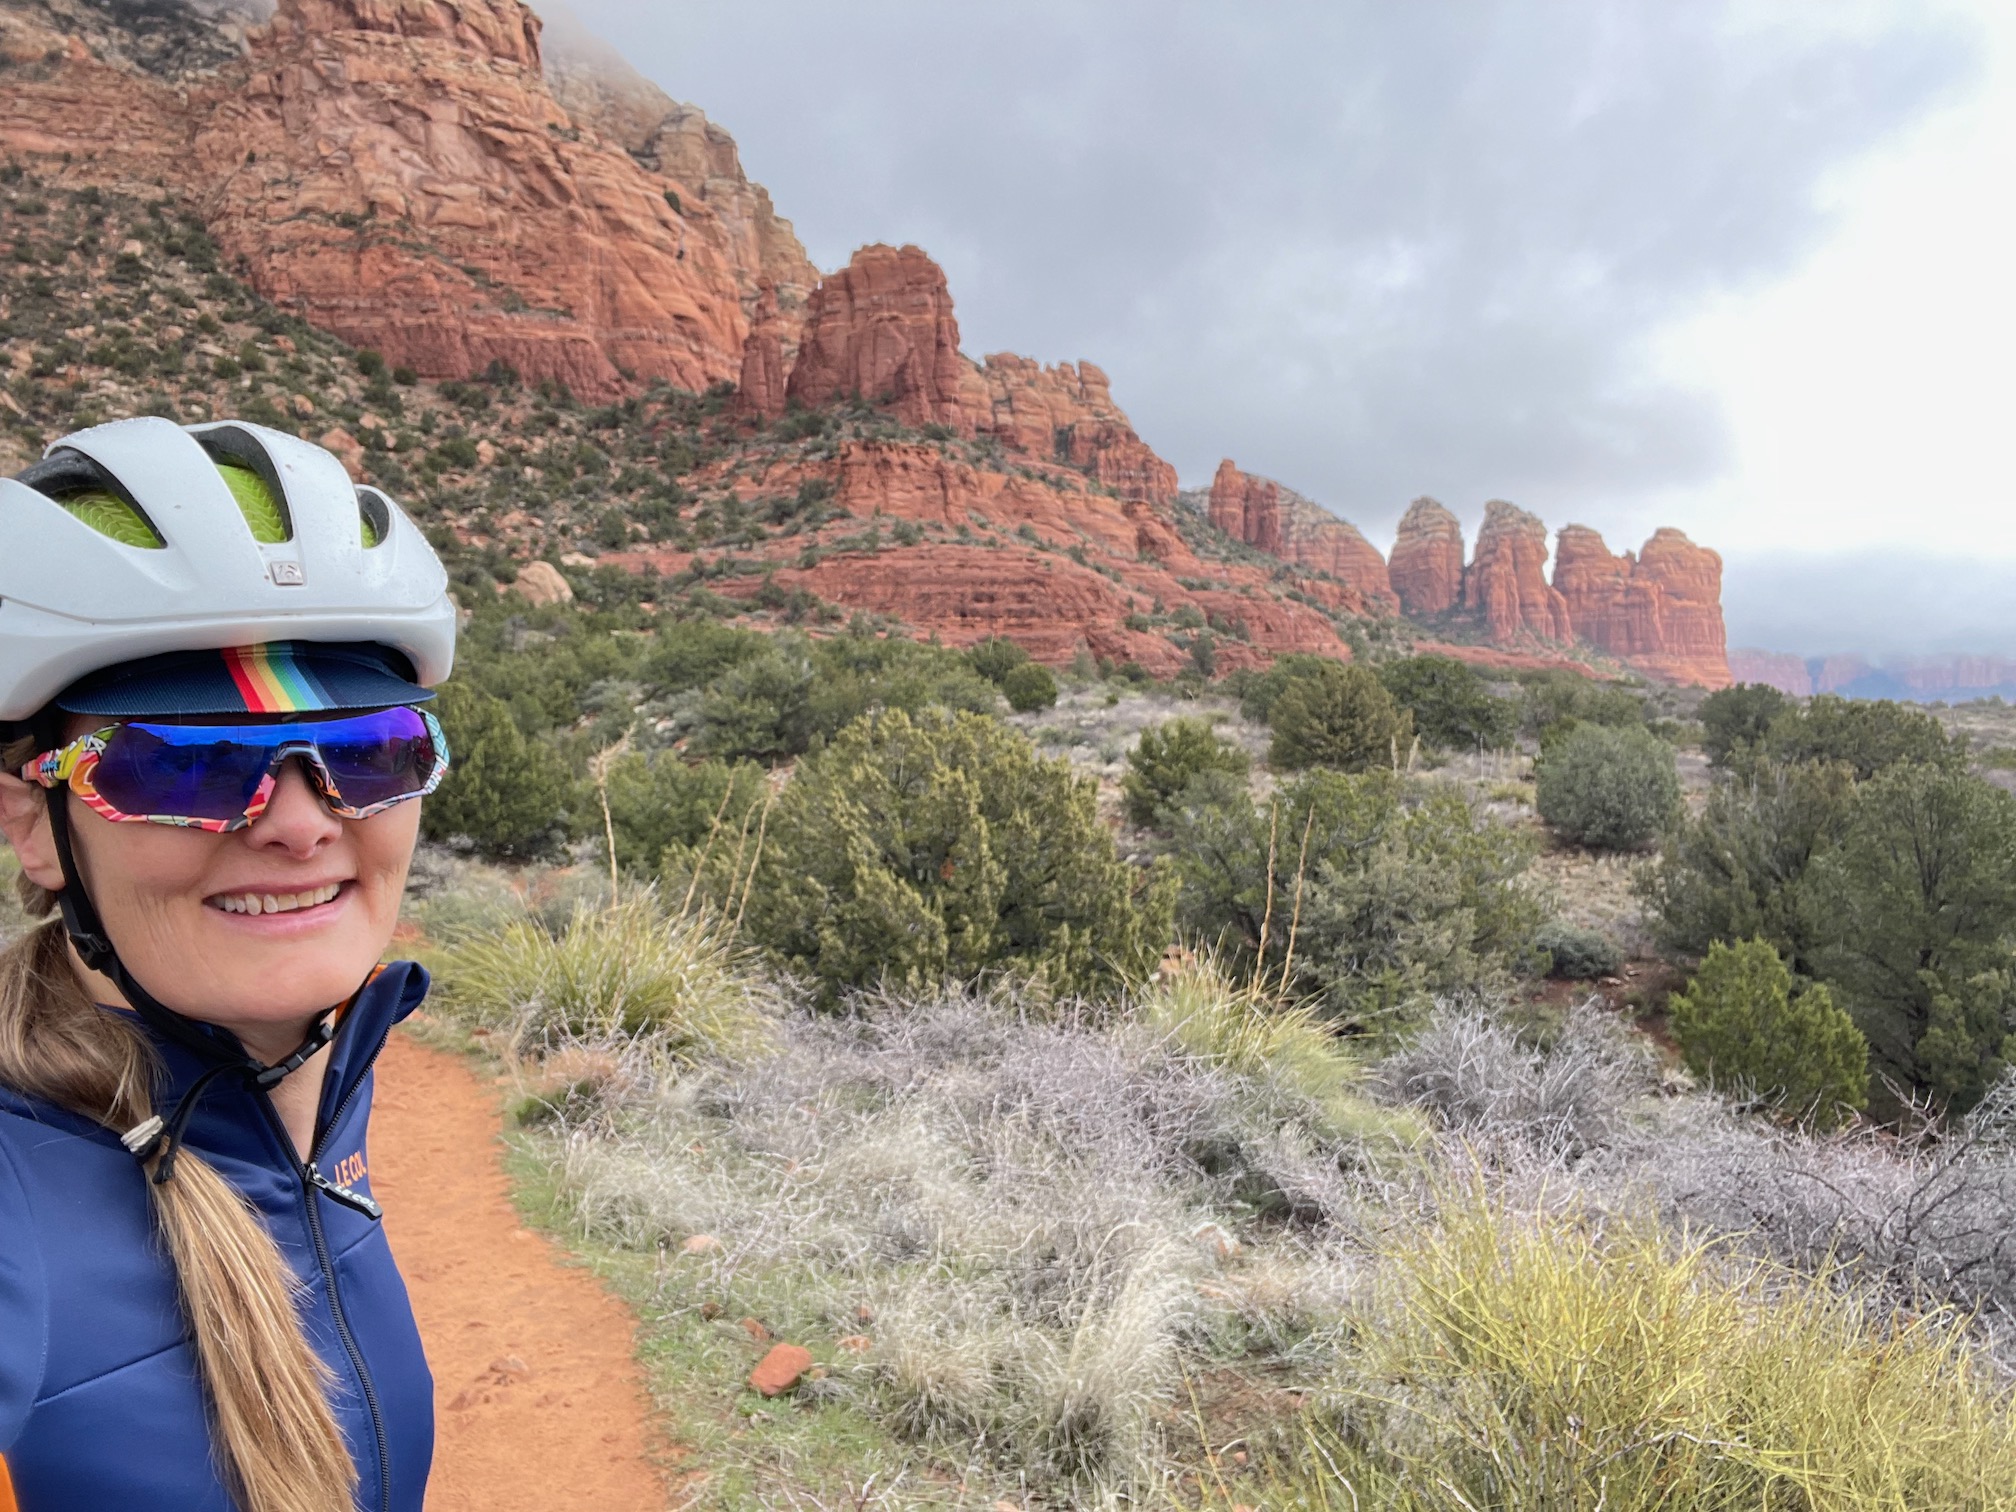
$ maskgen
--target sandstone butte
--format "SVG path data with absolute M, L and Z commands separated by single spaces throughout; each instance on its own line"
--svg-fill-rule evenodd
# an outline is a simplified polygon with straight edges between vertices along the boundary
M 1222 460 L 1209 491 L 1208 510 L 1209 521 L 1232 537 L 1300 567 L 1332 576 L 1351 587 L 1368 603 L 1390 613 L 1400 609 L 1384 559 L 1353 525 L 1272 479 L 1244 474 L 1231 459 Z
M 1527 637 L 1561 643 L 1573 641 L 1573 630 L 1565 598 L 1546 580 L 1547 534 L 1545 525 L 1535 516 L 1503 500 L 1487 501 L 1485 518 L 1478 535 L 1472 561 L 1463 579 L 1463 609 L 1480 618 L 1493 641 L 1506 644 Z
M 1733 682 L 1773 686 L 1793 697 L 1809 697 L 1815 692 L 1812 676 L 1806 659 L 1795 654 L 1738 647 L 1730 651 L 1727 658 Z
M 1433 618 L 1460 606 L 1463 594 L 1464 542 L 1460 524 L 1454 515 L 1433 498 L 1423 497 L 1414 500 L 1400 522 L 1389 566 L 1390 585 L 1404 614 L 1417 618 Z
M 1682 532 L 1659 529 L 1638 554 L 1611 555 L 1597 531 L 1572 524 L 1558 534 L 1553 583 L 1565 603 L 1574 633 L 1591 645 L 1656 676 L 1713 687 L 1727 684 L 1730 676 L 1720 601 L 1721 561 L 1717 553 L 1695 546 Z

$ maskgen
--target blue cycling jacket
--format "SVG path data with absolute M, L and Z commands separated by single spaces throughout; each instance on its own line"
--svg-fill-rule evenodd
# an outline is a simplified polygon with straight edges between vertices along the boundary
M 180 1310 L 174 1275 L 155 1237 L 143 1169 L 111 1130 L 0 1086 L 0 1512 L 10 1512 L 9 1487 L 20 1512 L 233 1512 L 215 1464 L 192 1339 Z M 333 1406 L 358 1472 L 357 1505 L 366 1512 L 420 1512 L 433 1446 L 433 1388 L 407 1295 L 380 1223 L 328 1192 L 332 1183 L 369 1196 L 366 1126 L 371 1102 L 371 1067 L 391 1027 L 421 1002 L 429 979 L 419 966 L 401 962 L 379 973 L 346 1010 L 332 1040 L 311 1160 L 299 1160 L 267 1095 L 224 1077 L 203 1093 L 184 1140 L 254 1204 L 304 1287 L 300 1300 L 307 1336 L 334 1376 Z M 189 1050 L 155 1039 L 167 1075 L 156 1104 L 166 1109 L 206 1068 Z

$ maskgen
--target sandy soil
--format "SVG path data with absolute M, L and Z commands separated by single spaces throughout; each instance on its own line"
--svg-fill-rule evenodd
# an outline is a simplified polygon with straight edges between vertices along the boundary
M 497 1099 L 461 1061 L 395 1034 L 379 1062 L 370 1151 L 372 1188 L 385 1207 L 388 1235 L 404 1272 L 436 1379 L 437 1446 L 427 1512 L 657 1512 L 668 1504 L 665 1481 L 652 1459 L 660 1445 L 642 1377 L 633 1355 L 634 1318 L 585 1271 L 569 1265 L 556 1244 L 523 1226 L 511 1203 L 502 1163 Z

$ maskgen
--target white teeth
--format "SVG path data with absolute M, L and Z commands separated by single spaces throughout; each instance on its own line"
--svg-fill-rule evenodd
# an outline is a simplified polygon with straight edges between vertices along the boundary
M 215 905 L 224 911 L 255 916 L 315 906 L 332 901 L 341 890 L 341 884 L 332 884 L 313 890 L 288 894 L 255 893 L 221 896 L 212 900 Z

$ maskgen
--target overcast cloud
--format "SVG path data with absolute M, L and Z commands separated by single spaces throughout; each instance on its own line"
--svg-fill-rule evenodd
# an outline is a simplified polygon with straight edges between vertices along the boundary
M 1657 333 L 1707 300 L 1785 277 L 1828 235 L 1819 192 L 1836 172 L 1979 81 L 1978 49 L 1963 19 L 1918 7 L 1507 0 L 1447 4 L 1034 0 L 988 6 L 873 0 L 840 6 L 803 0 L 572 0 L 577 15 L 650 78 L 725 124 L 823 268 L 870 241 L 918 242 L 947 268 L 968 349 L 1098 361 L 1145 438 L 1196 483 L 1226 454 L 1322 500 L 1384 544 L 1409 498 L 1431 492 L 1474 523 L 1485 497 L 1511 497 L 1549 520 L 1642 531 L 1647 505 L 1726 474 L 1731 438 L 1720 400 L 1649 359 Z

